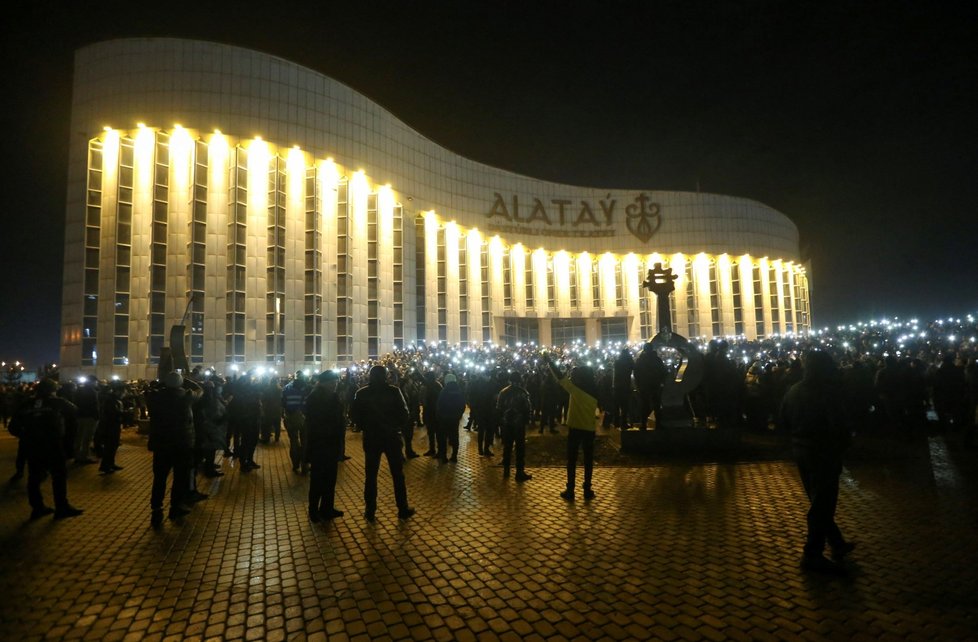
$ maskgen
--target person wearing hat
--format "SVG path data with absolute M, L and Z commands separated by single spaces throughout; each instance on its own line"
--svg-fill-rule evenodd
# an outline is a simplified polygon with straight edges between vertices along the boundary
M 30 518 L 34 520 L 53 513 L 55 519 L 72 517 L 82 514 L 82 510 L 72 506 L 67 499 L 67 476 L 66 453 L 70 447 L 64 436 L 73 432 L 77 421 L 75 405 L 57 395 L 57 383 L 51 379 L 44 379 L 37 385 L 34 397 L 25 404 L 11 420 L 10 433 L 19 436 L 26 451 L 28 474 L 28 499 L 32 510 Z M 50 473 L 52 483 L 55 508 L 46 506 L 40 489 L 40 485 L 46 473 Z
M 365 461 L 365 478 L 364 493 L 365 507 L 364 516 L 369 522 L 374 520 L 376 511 L 377 481 L 381 456 L 386 456 L 392 477 L 399 519 L 409 519 L 416 511 L 409 506 L 404 472 L 401 431 L 407 424 L 409 416 L 405 401 L 399 389 L 387 383 L 387 371 L 384 366 L 376 365 L 369 370 L 368 385 L 357 390 L 351 410 L 352 417 L 362 432 Z
M 525 472 L 525 444 L 526 426 L 532 415 L 532 406 L 529 394 L 522 384 L 522 376 L 518 371 L 514 371 L 509 374 L 510 385 L 500 391 L 497 400 L 497 415 L 500 419 L 503 443 L 503 454 L 504 478 L 508 478 L 510 474 L 510 465 L 513 451 L 515 448 L 516 482 L 529 481 L 533 477 Z
M 459 438 L 459 423 L 465 411 L 466 404 L 464 395 L 454 374 L 449 373 L 444 376 L 444 386 L 439 394 L 436 413 L 438 424 L 438 431 L 436 437 L 436 457 L 443 463 L 450 461 L 446 450 L 449 444 L 453 449 L 451 461 L 457 461 Z
M 191 406 L 202 396 L 202 390 L 198 384 L 176 372 L 170 372 L 165 375 L 157 386 L 149 393 L 147 401 L 150 415 L 149 449 L 153 454 L 153 482 L 151 496 L 151 523 L 155 528 L 162 524 L 163 516 L 162 510 L 167 480 L 172 469 L 173 475 L 169 515 L 170 519 L 177 519 L 189 513 L 188 504 L 192 502 L 190 486 L 190 472 L 192 468 L 195 433 Z
M 319 374 L 317 383 L 304 401 L 305 432 L 307 439 L 305 446 L 305 460 L 311 468 L 308 501 L 309 519 L 313 522 L 340 517 L 345 513 L 335 508 L 335 492 L 338 470 L 338 463 L 345 431 L 345 417 L 342 404 L 337 392 L 339 376 L 330 369 Z

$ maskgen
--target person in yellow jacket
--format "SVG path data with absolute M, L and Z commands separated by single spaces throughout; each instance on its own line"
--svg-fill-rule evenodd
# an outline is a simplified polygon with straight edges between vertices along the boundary
M 575 488 L 577 457 L 579 449 L 583 450 L 584 464 L 583 496 L 586 501 L 592 499 L 596 496 L 592 488 L 592 478 L 594 455 L 595 424 L 598 390 L 593 369 L 586 366 L 578 366 L 572 369 L 566 374 L 562 374 L 547 356 L 547 364 L 551 374 L 568 393 L 570 398 L 567 416 L 568 435 L 567 454 L 567 485 L 560 497 L 572 502 L 575 498 Z

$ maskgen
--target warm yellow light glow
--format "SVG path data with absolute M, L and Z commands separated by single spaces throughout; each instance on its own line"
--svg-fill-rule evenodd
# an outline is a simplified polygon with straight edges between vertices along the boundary
M 600 257 L 598 265 L 601 287 L 601 296 L 602 306 L 606 314 L 617 308 L 616 276 L 616 259 L 609 251 Z
M 287 193 L 291 211 L 299 212 L 304 207 L 306 162 L 306 158 L 297 145 L 289 150 L 286 157 Z
M 540 311 L 546 311 L 548 306 L 548 300 L 547 261 L 548 257 L 546 252 L 543 248 L 538 248 L 531 254 L 531 265 L 533 273 L 534 299 L 535 308 Z
M 321 183 L 321 187 L 323 191 L 335 189 L 339 182 L 340 173 L 338 168 L 332 158 L 328 158 L 318 164 L 319 171 L 318 172 Z
M 644 279 L 639 266 L 639 257 L 632 253 L 628 253 L 622 260 L 622 268 L 625 302 L 626 306 L 631 309 L 638 307 L 640 295 L 639 294 L 639 283 Z
M 189 132 L 180 125 L 176 125 L 170 136 L 170 164 L 173 183 L 170 187 L 183 195 L 189 189 L 193 143 Z
M 594 309 L 593 300 L 593 287 L 591 275 L 592 271 L 592 258 L 588 252 L 583 252 L 577 256 L 577 271 L 579 287 L 578 286 L 579 294 L 578 298 L 580 307 L 583 313 L 589 313 Z
M 555 304 L 559 313 L 564 314 L 569 311 L 570 297 L 570 257 L 566 251 L 561 250 L 553 255 L 553 266 L 555 289 Z
M 152 191 L 154 172 L 154 160 L 155 132 L 141 123 L 134 139 L 134 199 L 134 207 L 139 208 L 137 195 L 151 195 Z

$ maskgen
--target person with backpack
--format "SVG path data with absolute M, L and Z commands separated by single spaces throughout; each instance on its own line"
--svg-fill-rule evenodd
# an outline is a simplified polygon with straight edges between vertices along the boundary
M 44 379 L 36 387 L 35 394 L 19 411 L 11 421 L 10 432 L 20 438 L 26 453 L 28 472 L 28 498 L 32 510 L 30 519 L 35 520 L 53 513 L 55 520 L 81 515 L 83 510 L 70 505 L 67 496 L 67 456 L 73 445 L 66 442 L 66 435 L 74 434 L 77 421 L 77 409 L 74 404 L 57 396 L 57 383 L 50 379 Z M 40 488 L 41 483 L 47 473 L 51 476 L 55 508 L 46 506 Z
M 503 477 L 507 479 L 510 475 L 510 465 L 514 448 L 515 448 L 516 481 L 521 482 L 531 480 L 533 476 L 525 472 L 525 460 L 526 426 L 532 416 L 533 408 L 528 391 L 522 387 L 522 376 L 518 371 L 514 371 L 509 374 L 509 385 L 501 390 L 497 398 L 496 409 L 500 419 L 503 444 L 503 464 L 504 468 Z

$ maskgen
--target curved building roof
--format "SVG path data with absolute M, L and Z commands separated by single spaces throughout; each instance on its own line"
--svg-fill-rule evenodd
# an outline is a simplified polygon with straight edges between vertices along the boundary
M 95 136 L 106 126 L 129 129 L 139 122 L 166 128 L 176 123 L 201 131 L 216 129 L 243 140 L 257 136 L 284 149 L 296 145 L 317 158 L 331 157 L 350 170 L 362 169 L 374 183 L 389 183 L 410 212 L 434 210 L 440 218 L 499 235 L 505 242 L 557 250 L 600 252 L 747 254 L 798 261 L 798 229 L 786 216 L 766 205 L 747 199 L 713 194 L 635 189 L 608 190 L 546 182 L 469 160 L 430 141 L 362 94 L 316 71 L 264 53 L 211 42 L 163 38 L 134 38 L 99 43 L 80 49 L 76 54 L 72 131 Z

